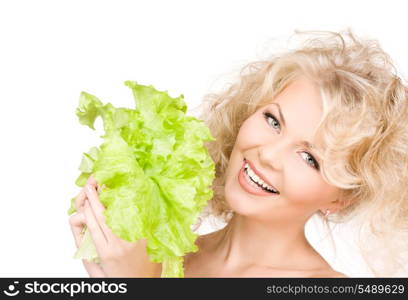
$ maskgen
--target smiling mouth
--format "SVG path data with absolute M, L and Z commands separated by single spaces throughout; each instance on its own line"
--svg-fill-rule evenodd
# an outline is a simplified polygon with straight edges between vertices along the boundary
M 280 194 L 278 190 L 274 187 L 268 183 L 266 183 L 256 170 L 255 171 L 250 162 L 248 162 L 244 157 L 244 171 L 245 177 L 252 182 L 257 186 L 263 190 L 269 193 L 278 194 Z M 255 178 L 252 177 L 256 176 L 255 177 Z

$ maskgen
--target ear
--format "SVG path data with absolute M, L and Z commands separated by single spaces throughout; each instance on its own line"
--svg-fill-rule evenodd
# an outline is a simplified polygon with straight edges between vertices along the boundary
M 349 195 L 349 197 L 344 196 L 340 196 L 339 199 L 339 205 L 338 209 L 341 210 L 346 208 L 353 204 L 355 201 L 355 199 L 352 199 Z
M 320 211 L 324 214 L 326 214 L 326 211 L 329 210 L 330 212 L 330 214 L 335 213 L 343 209 L 344 209 L 353 203 L 354 202 L 349 199 L 340 197 L 335 200 L 327 204 L 323 207 L 320 208 Z

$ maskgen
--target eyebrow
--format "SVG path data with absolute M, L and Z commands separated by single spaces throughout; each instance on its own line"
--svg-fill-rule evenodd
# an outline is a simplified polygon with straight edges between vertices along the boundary
M 286 127 L 286 122 L 280 106 L 279 103 L 273 102 L 272 104 L 276 106 L 278 108 L 279 116 L 284 127 Z M 301 145 L 311 150 L 312 150 L 316 147 L 313 144 L 308 141 L 303 140 L 303 141 L 300 142 Z

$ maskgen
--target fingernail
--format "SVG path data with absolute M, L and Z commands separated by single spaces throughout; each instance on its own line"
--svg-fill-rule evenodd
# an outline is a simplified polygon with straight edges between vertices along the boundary
M 86 187 L 89 192 L 92 192 L 94 188 L 92 185 L 88 184 L 87 183 Z
M 94 182 L 95 180 L 94 176 L 92 173 L 88 178 L 87 182 L 90 183 Z

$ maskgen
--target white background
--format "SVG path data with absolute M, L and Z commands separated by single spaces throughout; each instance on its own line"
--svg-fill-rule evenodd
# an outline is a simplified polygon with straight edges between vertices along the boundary
M 71 259 L 76 247 L 69 227 L 67 212 L 69 201 L 80 189 L 73 183 L 79 174 L 78 167 L 83 152 L 101 143 L 101 123 L 97 120 L 97 132 L 79 124 L 75 111 L 81 91 L 86 91 L 116 106 L 135 107 L 130 90 L 122 84 L 126 80 L 135 80 L 142 84 L 152 84 L 160 90 L 166 90 L 173 96 L 184 95 L 190 111 L 199 104 L 204 94 L 219 87 L 246 62 L 267 55 L 273 38 L 285 39 L 296 29 L 339 30 L 349 26 L 358 34 L 379 39 L 383 47 L 395 60 L 402 73 L 408 70 L 408 46 L 406 34 L 406 1 L 258 1 L 151 1 L 56 1 L 14 1 L 0 1 L 0 185 L 1 189 L 0 226 L 0 277 L 76 277 L 87 276 L 80 261 Z M 350 233 L 336 236 L 338 256 L 334 255 L 328 239 L 323 240 L 319 227 L 309 223 L 307 228 L 312 242 L 334 268 L 351 276 L 370 276 L 353 245 Z

